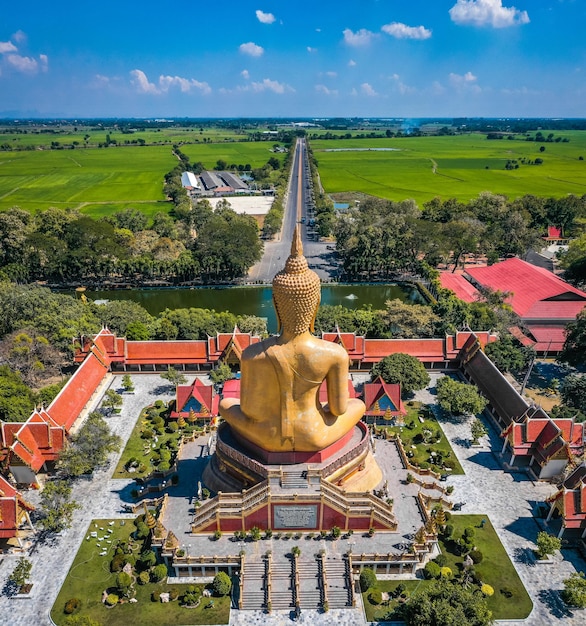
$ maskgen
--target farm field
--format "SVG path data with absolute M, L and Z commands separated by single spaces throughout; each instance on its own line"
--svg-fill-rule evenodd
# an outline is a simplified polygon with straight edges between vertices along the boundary
M 559 197 L 571 193 L 582 196 L 586 191 L 586 160 L 579 160 L 580 155 L 586 159 L 586 132 L 576 131 L 555 132 L 555 137 L 569 138 L 569 142 L 549 143 L 530 142 L 520 139 L 487 140 L 484 134 L 403 138 L 316 140 L 310 142 L 315 157 L 318 161 L 322 185 L 328 194 L 358 192 L 398 201 L 413 197 L 419 206 L 436 196 L 444 198 L 454 197 L 465 202 L 486 190 L 513 198 L 528 194 Z M 507 160 L 518 160 L 519 169 L 504 170 Z M 543 159 L 543 165 L 521 164 L 523 158 L 527 160 Z M 540 145 L 545 146 L 545 152 L 540 152 Z
M 173 205 L 165 200 L 163 189 L 163 177 L 177 162 L 170 145 L 162 146 L 111 146 L 107 148 L 78 148 L 74 150 L 33 150 L 0 152 L 0 211 L 15 206 L 34 212 L 53 206 L 62 208 L 75 207 L 93 217 L 101 217 L 127 207 L 139 208 L 149 215 L 170 209 Z M 193 162 L 202 161 L 207 168 L 213 169 L 218 159 L 224 159 L 230 164 L 250 164 L 253 168 L 264 165 L 273 154 L 270 150 L 272 142 L 227 142 L 227 143 L 182 145 L 181 149 Z

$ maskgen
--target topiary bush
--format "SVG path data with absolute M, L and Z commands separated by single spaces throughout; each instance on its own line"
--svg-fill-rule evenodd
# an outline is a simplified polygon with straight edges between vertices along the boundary
M 369 602 L 374 605 L 378 605 L 382 603 L 382 591 L 381 591 L 377 589 L 374 589 L 369 593 L 368 598 Z
M 375 586 L 377 582 L 377 578 L 375 572 L 370 568 L 365 568 L 360 572 L 359 582 L 361 591 L 364 592 L 371 588 Z
M 179 593 L 177 589 L 175 588 L 171 588 L 169 591 L 169 599 L 172 601 L 174 601 L 178 599 L 179 595 Z
M 441 572 L 441 568 L 438 564 L 433 561 L 429 561 L 425 566 L 423 571 L 425 579 L 432 579 L 439 578 Z
M 77 598 L 70 598 L 65 604 L 64 609 L 64 613 L 69 615 L 72 614 L 77 613 L 80 609 L 82 605 L 82 601 Z
M 231 590 L 232 584 L 229 576 L 224 572 L 219 572 L 213 579 L 212 585 L 214 592 L 217 596 L 225 596 L 229 594 Z
M 159 602 L 160 600 L 160 592 L 158 591 L 153 591 L 151 595 L 151 600 L 154 602 Z
M 115 573 L 122 571 L 125 563 L 125 558 L 123 553 L 115 555 L 110 563 L 110 572 Z
M 474 564 L 478 564 L 482 562 L 483 558 L 483 554 L 480 550 L 476 549 L 470 552 L 469 555 L 472 560 Z
M 443 554 L 439 554 L 438 556 L 433 559 L 433 560 L 438 566 L 442 567 L 446 566 L 448 561 L 447 557 Z
M 148 571 L 142 571 L 138 576 L 138 583 L 142 585 L 148 584 L 150 581 L 150 575 Z
M 154 582 L 159 582 L 165 578 L 168 575 L 167 566 L 163 563 L 157 565 L 153 568 L 151 573 L 151 577 Z
M 119 603 L 119 596 L 116 594 L 112 593 L 107 595 L 105 602 L 108 606 L 113 606 Z

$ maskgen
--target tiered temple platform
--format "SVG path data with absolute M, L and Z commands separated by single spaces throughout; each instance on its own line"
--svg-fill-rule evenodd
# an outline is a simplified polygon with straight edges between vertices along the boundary
M 337 526 L 344 530 L 396 530 L 397 524 L 389 506 L 382 500 L 368 493 L 380 483 L 382 474 L 372 455 L 368 428 L 360 422 L 346 436 L 319 452 L 267 452 L 238 439 L 226 423 L 218 429 L 216 449 L 204 473 L 204 483 L 218 494 L 197 510 L 192 526 L 192 532 L 231 532 L 250 529 L 255 527 L 277 531 L 322 531 Z

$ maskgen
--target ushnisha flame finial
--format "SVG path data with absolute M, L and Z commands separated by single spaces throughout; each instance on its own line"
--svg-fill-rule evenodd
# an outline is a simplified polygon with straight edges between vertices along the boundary
M 303 247 L 299 225 L 298 224 L 295 228 L 292 241 L 291 250 L 290 256 L 303 256 Z

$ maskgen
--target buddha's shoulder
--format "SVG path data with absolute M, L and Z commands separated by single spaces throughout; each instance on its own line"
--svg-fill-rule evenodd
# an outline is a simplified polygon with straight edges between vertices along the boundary
M 261 355 L 265 353 L 268 348 L 276 344 L 278 337 L 276 336 L 272 336 L 257 343 L 252 344 L 245 349 L 242 354 L 242 359 L 247 360 L 252 359 Z

